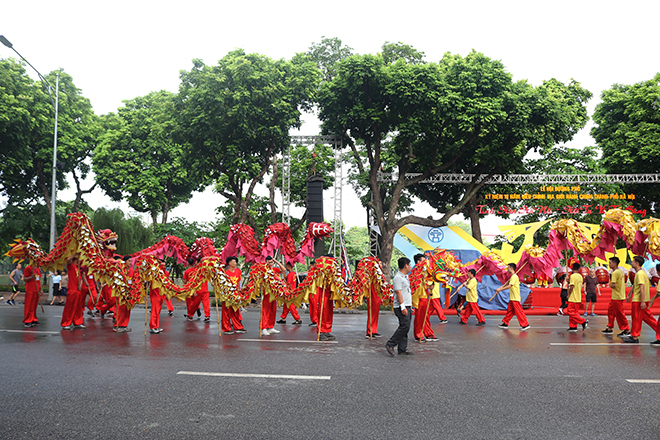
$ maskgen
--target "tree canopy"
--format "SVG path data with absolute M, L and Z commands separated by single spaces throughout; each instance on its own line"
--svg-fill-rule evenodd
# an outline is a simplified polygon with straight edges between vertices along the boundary
M 93 162 L 97 181 L 112 200 L 119 201 L 126 198 L 131 208 L 139 212 L 149 213 L 153 224 L 157 224 L 157 215 L 161 213 L 161 224 L 167 223 L 168 213 L 177 206 L 190 200 L 194 191 L 201 189 L 200 183 L 191 177 L 186 166 L 182 146 L 173 140 L 176 124 L 174 105 L 174 94 L 164 91 L 160 91 L 126 101 L 124 107 L 118 109 L 116 120 L 106 121 L 108 128 L 95 151 Z
M 595 125 L 590 132 L 602 150 L 604 169 L 610 173 L 660 173 L 660 73 L 650 80 L 631 85 L 613 85 L 611 89 L 604 91 L 601 96 L 602 102 L 597 105 L 593 117 Z M 632 193 L 636 195 L 635 205 L 648 211 L 647 214 L 659 215 L 660 209 L 657 189 L 650 185 L 625 185 L 624 190 L 628 193 Z
M 0 60 L 0 196 L 6 200 L 6 205 L 0 207 L 3 219 L 0 228 L 0 235 L 10 234 L 20 230 L 20 236 L 31 236 L 38 240 L 48 228 L 51 207 L 52 175 L 55 117 L 54 107 L 45 85 L 34 81 L 29 77 L 22 63 L 10 58 Z M 81 203 L 81 195 L 88 191 L 80 188 L 80 179 L 86 177 L 90 170 L 89 160 L 99 134 L 99 127 L 89 101 L 74 84 L 72 77 L 63 71 L 47 73 L 46 78 L 53 87 L 51 93 L 55 101 L 56 74 L 59 74 L 58 140 L 57 163 L 57 191 L 68 187 L 67 174 L 71 173 L 77 186 L 77 197 L 72 209 L 77 209 Z
M 410 223 L 432 226 L 441 226 L 475 197 L 483 184 L 474 182 L 464 188 L 441 210 L 442 218 L 435 220 L 412 215 L 400 216 L 399 203 L 409 196 L 409 190 L 431 175 L 441 172 L 468 172 L 482 175 L 503 174 L 521 170 L 521 163 L 528 151 L 549 149 L 559 142 L 568 141 L 587 121 L 586 102 L 592 95 L 573 81 L 567 85 L 552 79 L 535 88 L 523 81 L 513 82 L 511 76 L 500 62 L 473 51 L 465 57 L 447 54 L 437 63 L 411 63 L 402 57 L 392 64 L 386 64 L 382 55 L 356 55 L 339 62 L 335 78 L 322 86 L 319 99 L 320 115 L 325 132 L 345 133 L 351 147 L 355 164 L 362 178 L 353 180 L 362 191 L 367 190 L 380 228 L 382 257 L 386 262 L 390 257 L 394 235 L 399 228 Z M 379 181 L 378 171 L 395 171 L 394 182 L 390 184 Z M 418 177 L 406 180 L 405 173 L 418 172 Z
M 318 68 L 306 56 L 296 56 L 292 61 L 276 60 L 257 54 L 247 54 L 240 49 L 228 54 L 213 66 L 207 66 L 200 60 L 193 60 L 193 70 L 182 72 L 177 108 L 181 130 L 179 134 L 189 168 L 194 178 L 201 182 L 215 181 L 218 192 L 233 203 L 232 223 L 247 222 L 248 210 L 256 184 L 260 182 L 270 167 L 272 160 L 289 142 L 289 129 L 301 126 L 301 109 L 310 109 L 320 76 Z

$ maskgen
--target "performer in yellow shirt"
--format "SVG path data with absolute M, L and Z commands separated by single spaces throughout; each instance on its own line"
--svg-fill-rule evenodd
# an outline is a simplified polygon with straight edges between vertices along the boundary
M 620 259 L 616 256 L 609 259 L 609 266 L 612 271 L 610 277 L 610 286 L 612 290 L 611 300 L 608 309 L 608 323 L 605 330 L 601 332 L 605 334 L 612 334 L 614 325 L 615 317 L 621 333 L 616 335 L 623 338 L 628 337 L 630 333 L 629 325 L 623 309 L 623 303 L 626 297 L 625 288 L 625 282 L 623 269 L 619 268 Z
M 631 264 L 632 268 L 636 271 L 634 279 L 633 286 L 629 291 L 626 298 L 627 302 L 631 302 L 632 328 L 629 337 L 623 342 L 632 343 L 638 343 L 641 332 L 642 321 L 646 323 L 657 332 L 657 322 L 650 313 L 650 282 L 646 272 L 643 268 L 644 260 L 641 256 L 635 256 Z
M 475 277 L 477 272 L 473 269 L 468 270 L 468 279 L 459 286 L 456 290 L 457 292 L 465 285 L 467 291 L 466 298 L 466 304 L 461 315 L 460 320 L 461 324 L 466 324 L 469 317 L 473 314 L 477 317 L 478 321 L 477 326 L 485 326 L 485 318 L 479 308 L 477 303 L 478 299 L 477 287 L 478 283 Z
M 584 319 L 580 314 L 579 309 L 582 300 L 581 295 L 583 282 L 583 278 L 579 271 L 581 266 L 580 263 L 574 263 L 572 266 L 573 273 L 570 277 L 569 281 L 568 298 L 568 305 L 567 309 L 569 317 L 569 332 L 577 332 L 577 325 L 582 325 L 584 331 L 588 325 L 588 320 Z
M 502 286 L 495 291 L 499 292 L 508 288 L 510 292 L 506 315 L 504 317 L 501 324 L 498 326 L 501 328 L 508 328 L 508 325 L 514 315 L 516 316 L 520 325 L 522 330 L 528 330 L 530 326 L 522 307 L 520 303 L 521 299 L 520 292 L 520 283 L 518 275 L 516 273 L 517 265 L 514 263 L 508 263 L 507 270 L 511 276 L 509 280 Z

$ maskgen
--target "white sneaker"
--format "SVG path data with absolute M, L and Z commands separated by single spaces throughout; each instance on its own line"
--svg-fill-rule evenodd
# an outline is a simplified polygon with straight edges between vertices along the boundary
M 269 334 L 276 334 L 280 333 L 280 331 L 273 328 L 269 329 L 268 330 Z
M 270 334 L 268 329 L 262 329 L 261 335 L 264 336 L 269 336 Z

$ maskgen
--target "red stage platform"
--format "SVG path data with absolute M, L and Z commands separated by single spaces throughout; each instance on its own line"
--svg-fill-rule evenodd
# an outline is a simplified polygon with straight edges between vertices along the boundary
M 532 295 L 531 308 L 525 308 L 526 315 L 556 315 L 561 304 L 560 295 L 560 288 L 532 288 L 531 297 Z M 597 301 L 594 310 L 597 315 L 607 315 L 607 311 L 611 297 L 611 288 L 600 288 L 601 295 L 597 297 Z M 660 315 L 660 297 L 654 304 L 651 311 L 654 316 Z M 500 310 L 495 311 L 481 309 L 485 315 L 504 315 L 506 311 Z M 624 310 L 627 315 L 630 315 L 630 304 L 624 301 Z M 649 290 L 652 298 L 656 292 L 656 288 L 653 287 Z M 583 294 L 582 301 L 581 312 L 584 312 L 585 299 Z M 529 306 L 529 301 L 525 303 L 525 307 Z M 455 312 L 453 308 L 449 313 Z M 626 291 L 631 288 L 627 286 Z

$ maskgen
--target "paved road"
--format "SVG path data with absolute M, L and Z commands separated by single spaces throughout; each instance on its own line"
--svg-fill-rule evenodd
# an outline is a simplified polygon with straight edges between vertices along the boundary
M 461 326 L 454 315 L 446 326 L 431 319 L 440 342 L 410 345 L 416 356 L 389 358 L 384 349 L 384 340 L 364 340 L 365 314 L 335 315 L 336 343 L 315 343 L 314 331 L 311 327 L 278 326 L 283 333 L 258 340 L 258 309 L 244 313 L 248 334 L 218 337 L 217 323 L 185 322 L 180 311 L 173 317 L 162 316 L 163 334 L 143 336 L 144 309 L 133 312 L 131 334 L 112 333 L 110 320 L 86 318 L 87 330 L 58 331 L 62 307 L 46 307 L 46 315 L 38 314 L 44 324 L 36 329 L 22 329 L 22 307 L 1 306 L 0 311 L 0 345 L 3 375 L 0 387 L 4 404 L 0 420 L 0 439 L 111 439 L 126 438 L 185 439 L 189 438 L 256 439 L 412 438 L 439 439 L 660 439 L 657 405 L 660 383 L 631 383 L 627 379 L 660 380 L 659 351 L 648 344 L 654 337 L 649 327 L 644 327 L 640 345 L 622 344 L 617 338 L 602 336 L 605 317 L 592 318 L 587 332 L 567 333 L 567 317 L 530 316 L 531 331 L 497 329 L 498 317 L 487 317 L 487 327 Z M 397 325 L 392 314 L 382 314 L 380 331 L 389 337 Z M 193 375 L 184 372 L 200 373 L 282 375 L 286 377 L 241 377 Z

